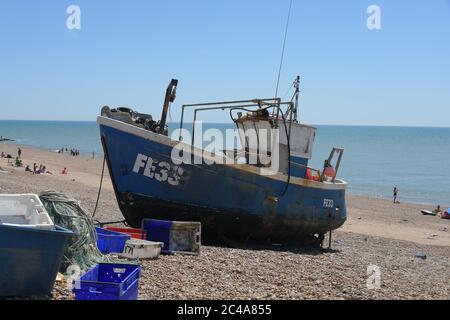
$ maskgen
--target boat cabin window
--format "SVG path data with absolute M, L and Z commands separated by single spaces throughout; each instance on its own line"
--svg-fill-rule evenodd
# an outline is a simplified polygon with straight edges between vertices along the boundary
M 240 141 L 248 163 L 253 165 L 270 167 L 273 163 L 275 156 L 278 160 L 277 167 L 279 171 L 285 173 L 288 171 L 289 161 L 289 157 L 295 158 L 309 160 L 312 156 L 312 152 L 316 129 L 312 127 L 293 122 L 286 123 L 281 119 L 276 120 L 272 117 L 252 116 L 239 117 L 236 123 L 239 131 Z M 256 163 L 251 161 L 252 157 L 260 159 Z

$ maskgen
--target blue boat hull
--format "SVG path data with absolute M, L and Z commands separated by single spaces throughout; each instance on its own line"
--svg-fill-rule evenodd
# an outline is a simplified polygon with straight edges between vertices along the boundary
M 150 133 L 148 138 L 134 129 L 126 130 L 100 123 L 101 137 L 110 173 L 120 208 L 129 225 L 139 228 L 143 218 L 184 221 L 198 221 L 202 223 L 202 231 L 206 239 L 222 234 L 232 238 L 247 238 L 279 240 L 301 239 L 314 235 L 322 235 L 343 225 L 346 219 L 345 187 L 339 188 L 333 185 L 319 187 L 318 183 L 294 178 L 283 196 L 287 177 L 283 179 L 257 174 L 248 166 L 174 164 L 171 159 L 173 145 L 164 140 L 169 138 Z

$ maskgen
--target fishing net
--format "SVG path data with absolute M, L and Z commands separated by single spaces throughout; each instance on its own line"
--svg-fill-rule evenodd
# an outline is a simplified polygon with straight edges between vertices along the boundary
M 75 234 L 70 240 L 64 254 L 64 258 L 61 267 L 61 271 L 64 272 L 71 266 L 78 266 L 81 270 L 85 271 L 90 269 L 99 263 L 106 262 L 111 262 L 112 258 L 104 255 L 100 252 L 97 246 L 97 236 L 94 224 L 92 220 L 76 200 L 55 191 L 47 191 L 40 194 L 39 196 L 55 225 L 65 228 L 74 232 Z

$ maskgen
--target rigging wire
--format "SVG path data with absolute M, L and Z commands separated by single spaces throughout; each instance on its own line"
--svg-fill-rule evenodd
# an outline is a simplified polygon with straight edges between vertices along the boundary
M 278 74 L 277 84 L 276 88 L 275 97 L 277 97 L 278 93 L 281 76 L 283 64 L 284 60 L 285 50 L 287 39 L 289 28 L 290 21 L 292 8 L 293 4 L 293 0 L 290 0 L 290 4 L 289 8 L 288 15 L 285 32 L 284 37 L 282 52 L 281 57 Z
M 288 90 L 286 92 L 283 96 L 282 100 L 286 100 L 285 99 L 293 88 L 295 83 L 292 83 Z M 291 102 L 293 100 L 292 98 Z

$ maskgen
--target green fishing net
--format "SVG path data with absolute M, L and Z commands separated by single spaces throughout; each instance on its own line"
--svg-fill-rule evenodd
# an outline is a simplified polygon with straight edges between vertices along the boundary
M 91 218 L 87 214 L 85 210 L 80 206 L 79 202 L 63 194 L 53 191 L 47 191 L 40 194 L 39 196 L 55 225 L 65 228 L 74 232 L 75 234 L 70 240 L 64 254 L 64 258 L 61 267 L 61 272 L 65 273 L 68 268 L 72 266 L 77 266 L 83 271 L 87 271 L 99 263 L 106 262 L 112 262 L 112 257 L 103 255 L 99 250 L 97 246 L 97 236 L 94 224 Z

